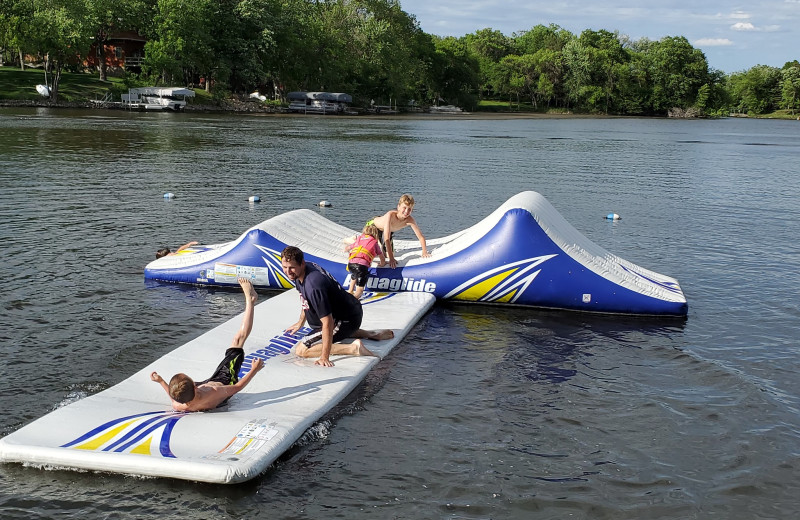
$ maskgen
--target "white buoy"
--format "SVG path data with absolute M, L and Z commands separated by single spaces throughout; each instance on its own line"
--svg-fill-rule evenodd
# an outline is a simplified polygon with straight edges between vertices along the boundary
M 606 217 L 607 220 L 619 220 L 621 219 L 620 215 L 619 215 L 615 213 L 609 213 Z
M 249 197 L 248 201 L 252 203 L 259 203 L 261 200 L 259 196 L 255 195 Z
M 174 193 L 170 192 L 168 192 L 163 195 L 164 200 L 165 199 L 174 199 L 175 197 Z
M 330 207 L 332 206 L 330 202 L 326 200 L 323 200 L 319 202 L 318 206 L 321 207 Z

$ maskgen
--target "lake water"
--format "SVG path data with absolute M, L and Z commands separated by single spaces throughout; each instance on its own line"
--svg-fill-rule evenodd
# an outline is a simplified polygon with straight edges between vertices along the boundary
M 113 385 L 178 346 L 242 311 L 241 295 L 234 291 L 143 283 L 143 268 L 159 246 L 229 241 L 254 224 L 291 209 L 312 208 L 339 223 L 358 229 L 365 219 L 393 207 L 403 191 L 416 196 L 415 215 L 427 238 L 444 236 L 475 223 L 520 190 L 540 191 L 579 231 L 612 252 L 639 265 L 678 278 L 690 303 L 688 320 L 658 320 L 439 303 L 353 394 L 261 477 L 232 487 L 0 464 L 0 516 L 4 518 L 168 518 L 699 519 L 792 518 L 800 511 L 799 255 L 800 121 L 540 118 L 492 120 L 465 117 L 388 119 L 137 113 L 4 108 L 0 112 L 0 277 L 3 281 L 0 344 L 2 359 L 0 434 L 5 435 L 56 408 Z M 623 217 L 615 223 L 604 218 L 612 211 Z M 250 195 L 260 195 L 262 204 L 248 204 Z M 325 198 L 333 207 L 315 207 Z

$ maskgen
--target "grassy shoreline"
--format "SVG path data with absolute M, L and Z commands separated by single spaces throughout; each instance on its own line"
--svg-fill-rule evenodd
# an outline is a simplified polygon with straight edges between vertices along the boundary
M 101 81 L 97 74 L 63 72 L 59 87 L 60 102 L 53 103 L 39 95 L 35 85 L 44 83 L 45 78 L 43 70 L 30 68 L 23 70 L 6 66 L 0 68 L 0 107 L 27 107 L 84 108 L 103 109 L 93 104 L 91 100 L 101 100 L 109 91 L 118 95 L 128 89 L 122 78 L 109 77 L 107 81 Z M 635 116 L 612 116 L 600 114 L 586 114 L 557 109 L 544 111 L 535 109 L 528 103 L 518 105 L 496 100 L 480 101 L 476 111 L 459 113 L 437 114 L 402 113 L 398 117 L 418 117 L 443 119 L 462 118 L 507 119 L 511 118 L 610 117 L 637 117 Z M 255 101 L 243 101 L 236 98 L 215 102 L 209 93 L 198 89 L 196 98 L 190 101 L 186 108 L 187 111 L 221 112 L 236 112 L 274 114 L 281 113 L 273 107 L 262 105 Z M 800 120 L 800 114 L 791 114 L 784 109 L 769 114 L 751 115 L 744 114 L 735 116 L 747 118 Z M 374 116 L 384 118 L 386 115 Z

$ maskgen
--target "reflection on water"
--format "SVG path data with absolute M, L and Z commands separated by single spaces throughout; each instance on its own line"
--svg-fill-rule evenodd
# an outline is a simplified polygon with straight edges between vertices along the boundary
M 89 518 L 158 516 L 167 518 L 262 517 L 266 511 L 279 518 L 444 517 L 475 518 L 789 518 L 796 509 L 798 421 L 796 330 L 800 276 L 795 268 L 800 125 L 790 121 L 589 119 L 392 119 L 247 116 L 7 109 L 0 112 L 0 237 L 4 246 L 0 346 L 3 356 L 1 433 L 6 434 L 59 406 L 117 383 L 150 362 L 243 310 L 235 291 L 144 283 L 141 270 L 160 246 L 231 241 L 250 226 L 289 210 L 308 207 L 343 225 L 359 229 L 365 218 L 393 208 L 401 192 L 416 196 L 415 216 L 429 240 L 473 225 L 518 191 L 538 190 L 581 232 L 616 255 L 678 279 L 690 302 L 688 320 L 653 320 L 455 304 L 438 304 L 363 385 L 261 478 L 234 488 L 0 465 L 2 518 L 77 516 Z M 606 221 L 609 211 L 623 215 L 619 222 Z M 247 204 L 249 195 L 260 195 L 262 204 Z M 322 198 L 333 202 L 332 208 L 315 207 Z

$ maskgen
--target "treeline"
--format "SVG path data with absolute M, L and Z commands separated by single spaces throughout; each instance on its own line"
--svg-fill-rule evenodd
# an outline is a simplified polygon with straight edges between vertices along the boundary
M 213 93 L 220 97 L 257 90 L 280 97 L 293 90 L 321 90 L 351 93 L 358 103 L 453 104 L 472 109 L 480 99 L 502 100 L 511 104 L 529 103 L 535 109 L 614 114 L 664 115 L 673 109 L 687 114 L 758 113 L 800 108 L 800 63 L 792 61 L 780 69 L 761 65 L 729 75 L 709 67 L 705 55 L 681 36 L 633 41 L 615 32 L 587 30 L 576 35 L 556 25 L 540 25 L 508 36 L 489 28 L 458 38 L 443 38 L 423 32 L 413 15 L 405 12 L 397 0 L 0 0 L 0 50 L 5 60 L 21 63 L 26 55 L 46 58 L 52 74 L 52 94 L 57 100 L 60 71 L 78 65 L 92 48 L 101 48 L 116 31 L 135 30 L 147 39 L 141 77 L 151 83 L 189 85 L 203 78 Z M 101 66 L 101 80 L 107 72 Z

